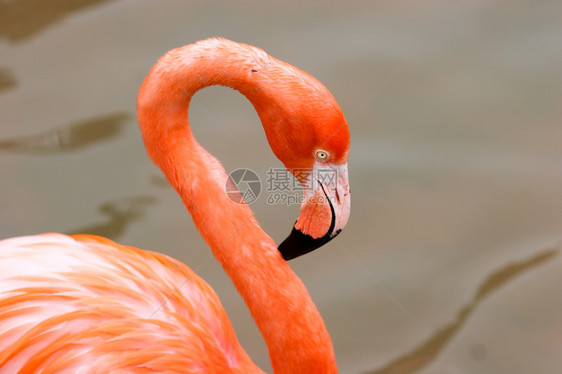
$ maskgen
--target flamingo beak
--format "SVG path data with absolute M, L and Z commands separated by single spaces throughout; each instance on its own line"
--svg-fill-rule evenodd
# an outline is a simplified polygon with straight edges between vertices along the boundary
M 300 181 L 304 188 L 304 201 L 301 207 L 301 213 L 290 235 L 279 245 L 278 249 L 285 260 L 289 260 L 315 250 L 328 242 L 341 232 L 349 217 L 350 209 L 350 194 L 348 177 L 347 164 L 342 165 L 321 163 L 317 162 L 309 174 L 301 177 Z

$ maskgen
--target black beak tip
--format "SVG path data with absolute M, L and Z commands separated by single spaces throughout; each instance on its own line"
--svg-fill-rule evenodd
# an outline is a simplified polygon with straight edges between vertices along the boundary
M 293 227 L 291 234 L 277 247 L 282 256 L 286 261 L 290 260 L 310 252 L 320 247 L 328 242 L 338 234 L 342 230 L 339 230 L 332 235 L 330 231 L 323 237 L 315 239 L 308 235 Z

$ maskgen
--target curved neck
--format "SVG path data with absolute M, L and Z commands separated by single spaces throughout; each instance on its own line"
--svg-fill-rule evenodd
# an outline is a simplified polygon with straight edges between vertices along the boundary
M 138 118 L 148 154 L 162 170 L 183 201 L 202 235 L 244 299 L 266 342 L 275 373 L 333 373 L 337 371 L 331 340 L 319 312 L 301 281 L 281 257 L 274 242 L 260 227 L 247 205 L 234 203 L 223 190 L 228 176 L 220 162 L 199 145 L 190 131 L 187 116 L 190 99 L 195 92 L 204 87 L 218 84 L 234 88 L 249 98 L 258 111 L 267 109 L 259 95 L 266 89 L 250 78 L 253 68 L 260 65 L 267 56 L 263 51 L 244 45 L 220 39 L 212 39 L 170 51 L 154 66 L 140 89 L 138 101 Z M 280 62 L 268 60 L 270 64 Z

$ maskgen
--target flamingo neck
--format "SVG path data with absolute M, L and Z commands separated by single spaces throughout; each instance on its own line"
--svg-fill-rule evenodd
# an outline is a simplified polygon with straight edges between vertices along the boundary
M 213 39 L 169 51 L 153 68 L 140 89 L 138 101 L 138 118 L 148 154 L 161 169 L 181 197 L 195 224 L 245 301 L 267 345 L 274 373 L 336 373 L 337 369 L 331 340 L 320 315 L 303 283 L 281 257 L 274 242 L 261 228 L 247 205 L 234 203 L 227 195 L 224 188 L 228 177 L 220 162 L 199 145 L 190 130 L 187 117 L 190 99 L 196 91 L 204 87 L 218 84 L 234 88 L 249 98 L 259 112 L 268 108 L 260 98 L 263 87 L 249 78 L 255 65 L 268 56 L 263 51 L 225 40 Z M 276 63 L 276 59 L 267 63 Z

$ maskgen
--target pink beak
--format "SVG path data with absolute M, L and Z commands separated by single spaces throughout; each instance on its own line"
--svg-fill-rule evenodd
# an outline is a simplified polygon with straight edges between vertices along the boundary
M 316 162 L 309 176 L 301 182 L 304 188 L 304 201 L 301 207 L 301 213 L 290 235 L 278 247 L 284 259 L 289 260 L 314 250 L 325 244 L 341 232 L 348 220 L 350 211 L 350 197 L 347 164 L 340 165 L 321 163 Z

